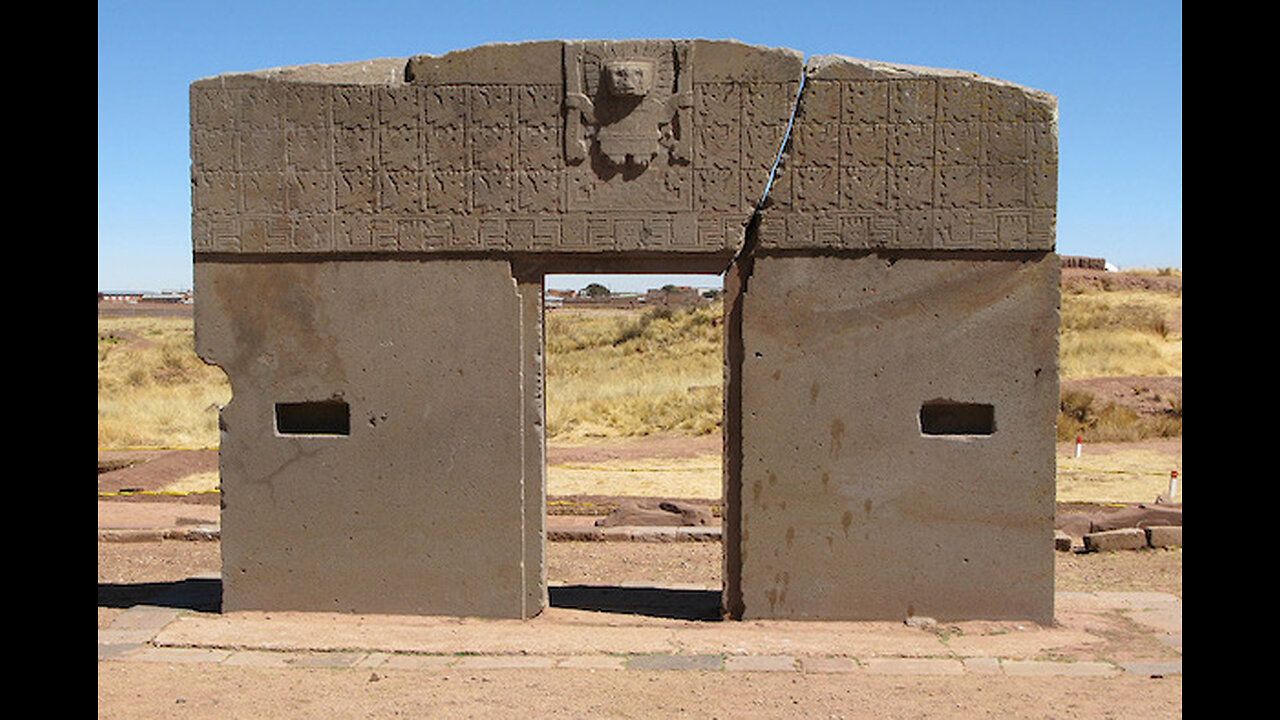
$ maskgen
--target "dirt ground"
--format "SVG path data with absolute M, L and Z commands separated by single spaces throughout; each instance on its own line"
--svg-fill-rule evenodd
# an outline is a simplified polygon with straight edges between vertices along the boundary
M 252 668 L 205 664 L 109 662 L 98 663 L 98 716 L 102 718 L 289 717 L 512 717 L 883 718 L 994 717 L 1023 718 L 1182 717 L 1182 675 L 1153 678 L 1128 674 L 1105 678 L 979 676 L 935 677 L 686 671 L 490 670 L 421 671 L 320 668 Z M 607 585 L 631 582 L 719 584 L 720 545 L 712 543 L 569 543 L 548 543 L 548 574 L 553 583 Z M 98 543 L 99 629 L 124 610 L 102 606 L 103 587 L 135 586 L 141 596 L 149 584 L 171 582 L 219 570 L 219 543 L 170 541 L 150 543 Z M 1058 554 L 1058 590 L 1150 590 L 1182 595 L 1181 550 L 1083 555 Z M 116 591 L 111 604 L 126 605 Z
M 1183 676 L 1149 677 L 1127 673 L 1112 677 L 908 676 L 763 672 L 532 670 L 463 670 L 429 671 L 317 668 L 258 668 L 221 665 L 99 661 L 97 715 L 102 718 L 296 717 L 482 717 L 913 718 L 964 717 L 1039 718 L 1181 718 Z M 717 586 L 721 576 L 721 546 L 717 543 L 556 543 L 547 544 L 548 579 L 557 584 L 612 585 L 640 583 Z M 104 628 L 133 603 L 144 601 L 160 585 L 220 571 L 220 543 L 168 541 L 141 543 L 98 542 L 98 628 Z M 1182 597 L 1182 551 L 1056 555 L 1056 583 L 1059 591 L 1158 591 Z M 216 451 L 99 451 L 98 492 L 159 491 L 184 476 L 216 470 Z M 611 443 L 548 447 L 548 464 L 591 463 L 642 458 L 690 458 L 720 453 L 719 436 L 699 438 L 647 438 Z M 1126 379 L 1111 386 L 1081 388 L 1117 402 L 1171 394 L 1174 388 L 1138 381 L 1144 393 Z M 1140 280 L 1065 270 L 1064 283 L 1126 283 L 1180 290 L 1181 278 L 1151 276 Z M 190 306 L 122 307 L 99 303 L 99 314 L 190 314 Z M 217 494 L 169 498 L 186 502 L 219 503 Z M 120 502 L 163 501 L 167 496 L 118 497 Z M 1105 454 L 1105 446 L 1093 446 L 1090 453 Z
M 1042 678 L 997 676 L 905 677 L 847 674 L 602 671 L 560 669 L 481 671 L 371 671 L 367 669 L 281 669 L 194 665 L 99 662 L 98 677 L 98 718 L 192 718 L 225 717 L 350 718 L 412 717 L 433 718 L 942 718 L 1182 718 L 1182 676 L 1154 679 L 1127 675 L 1111 678 Z
M 297 717 L 508 717 L 885 718 L 996 717 L 1021 718 L 1182 717 L 1182 675 L 1153 678 L 1127 673 L 1112 677 L 906 676 L 813 673 L 534 669 L 428 671 L 337 668 L 248 668 L 229 665 L 99 661 L 98 666 L 98 717 L 107 718 Z M 548 579 L 555 585 L 720 585 L 722 557 L 719 543 L 608 543 L 554 542 L 547 545 Z M 219 542 L 166 541 L 142 543 L 98 542 L 98 628 L 105 628 L 130 606 L 142 602 L 160 586 L 220 571 Z M 1055 556 L 1058 591 L 1155 591 L 1182 597 L 1182 551 L 1178 550 Z M 165 487 L 184 474 L 216 469 L 216 453 L 209 451 L 99 452 L 99 493 Z M 719 438 L 656 438 L 548 449 L 549 463 L 695 457 L 719 452 Z M 217 494 L 172 498 L 176 500 L 218 503 Z M 166 496 L 137 496 L 120 502 L 155 501 Z M 1181 456 L 1181 442 L 1160 446 Z M 1092 446 L 1090 454 L 1106 455 L 1107 446 Z M 1127 640 L 1117 636 L 1112 643 L 1121 648 Z

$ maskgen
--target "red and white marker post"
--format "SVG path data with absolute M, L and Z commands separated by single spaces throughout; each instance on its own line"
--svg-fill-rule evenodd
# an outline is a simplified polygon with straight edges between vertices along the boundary
M 1083 451 L 1083 437 L 1078 435 L 1076 439 L 1075 457 L 1078 458 L 1082 457 Z

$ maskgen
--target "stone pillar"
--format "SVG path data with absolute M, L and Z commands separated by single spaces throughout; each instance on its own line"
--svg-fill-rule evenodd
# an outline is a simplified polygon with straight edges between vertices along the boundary
M 197 263 L 197 348 L 202 357 L 223 367 L 232 381 L 233 400 L 222 410 L 223 608 L 527 617 L 541 610 L 541 567 L 528 567 L 541 551 L 530 551 L 525 525 L 526 441 L 533 437 L 524 402 L 523 376 L 527 361 L 520 345 L 522 301 L 508 263 L 497 260 L 452 260 L 443 262 L 275 263 Z M 541 466 L 531 470 L 530 491 L 541 495 Z
M 1005 618 L 1051 621 L 1053 604 L 1054 424 L 1057 401 L 1057 261 L 1053 255 L 1022 258 L 757 257 L 743 308 L 742 373 L 741 577 L 743 618 L 899 619 L 916 614 L 942 619 Z
M 740 568 L 737 615 L 758 618 L 898 619 L 917 614 L 943 619 L 1014 618 L 1050 621 L 1053 615 L 1054 426 L 1057 402 L 1058 259 L 1052 254 L 1056 208 L 1056 102 L 1045 94 L 976 75 L 827 56 L 810 59 L 783 167 L 763 211 L 741 304 L 741 448 L 738 507 Z

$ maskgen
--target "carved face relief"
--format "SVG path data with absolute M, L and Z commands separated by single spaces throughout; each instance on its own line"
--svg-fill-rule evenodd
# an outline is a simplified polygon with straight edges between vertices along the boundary
M 655 71 L 653 62 L 645 60 L 616 60 L 605 63 L 604 73 L 606 85 L 610 94 L 615 97 L 644 97 L 652 90 Z
M 575 164 L 592 157 L 610 174 L 609 168 L 625 169 L 630 173 L 641 173 L 668 148 L 670 162 L 688 163 L 692 123 L 692 95 L 689 83 L 693 75 L 688 43 L 677 43 L 674 54 L 668 41 L 638 41 L 621 43 L 570 43 L 564 53 L 565 100 L 565 156 L 568 163 Z

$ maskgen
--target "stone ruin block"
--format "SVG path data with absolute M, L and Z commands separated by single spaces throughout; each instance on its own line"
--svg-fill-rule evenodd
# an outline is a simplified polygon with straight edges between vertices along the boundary
M 198 351 L 228 372 L 234 397 L 222 414 L 224 608 L 531 617 L 546 607 L 542 280 L 548 272 L 726 272 L 725 607 L 732 617 L 858 619 L 1052 618 L 1053 447 L 1057 397 L 1056 104 L 1048 95 L 975 75 L 826 56 L 805 61 L 794 51 L 707 40 L 627 40 L 489 45 L 440 56 L 270 70 L 204 79 L 191 87 L 193 220 Z

